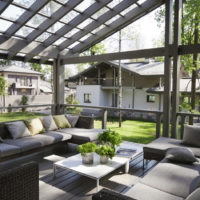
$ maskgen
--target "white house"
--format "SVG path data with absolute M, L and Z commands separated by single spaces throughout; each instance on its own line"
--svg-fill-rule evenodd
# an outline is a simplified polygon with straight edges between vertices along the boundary
M 122 68 L 122 107 L 125 108 L 143 109 L 154 110 L 163 110 L 163 96 L 164 74 L 164 63 L 160 62 L 141 62 L 139 63 L 125 63 L 121 64 Z M 84 71 L 66 80 L 66 85 L 72 88 L 76 88 L 76 98 L 82 105 L 101 106 L 118 107 L 118 93 L 119 89 L 118 84 L 118 71 L 119 65 L 114 62 L 102 62 L 90 67 Z M 191 91 L 191 78 L 182 78 L 180 81 L 181 88 L 181 92 L 187 95 L 187 93 Z M 200 83 L 197 80 L 197 89 Z

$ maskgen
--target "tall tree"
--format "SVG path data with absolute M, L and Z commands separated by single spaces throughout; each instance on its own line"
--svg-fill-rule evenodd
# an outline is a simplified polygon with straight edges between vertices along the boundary
M 200 1 L 198 0 L 188 0 L 183 4 L 182 15 L 182 34 L 181 38 L 182 42 L 183 45 L 192 44 L 198 43 L 199 41 L 198 40 L 200 36 L 200 11 L 199 13 L 200 7 Z M 181 63 L 185 70 L 187 70 L 192 77 L 191 92 L 191 100 L 189 108 L 189 111 L 193 112 L 195 110 L 196 94 L 196 80 L 198 77 L 198 73 L 197 73 L 200 66 L 198 53 L 193 55 L 187 55 L 181 56 Z M 164 21 L 165 10 L 162 7 L 156 14 L 155 19 L 157 20 L 158 24 L 159 25 L 163 23 Z M 193 120 L 194 119 L 190 118 L 190 124 L 192 124 Z
M 95 45 L 90 48 L 86 51 L 81 54 L 84 56 L 90 56 L 98 54 L 102 54 L 106 52 L 106 50 L 103 44 L 104 43 L 99 43 Z M 91 66 L 95 64 L 94 62 L 90 62 L 88 66 L 88 64 L 81 63 L 77 65 L 77 69 L 78 73 L 79 73 L 85 69 L 86 67 Z

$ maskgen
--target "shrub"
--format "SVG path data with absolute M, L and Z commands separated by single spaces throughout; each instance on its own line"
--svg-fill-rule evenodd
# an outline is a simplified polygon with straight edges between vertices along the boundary
M 82 111 L 82 109 L 77 107 L 67 107 L 67 111 L 71 113 L 72 114 L 80 114 Z M 80 104 L 78 100 L 74 99 L 72 95 L 70 95 L 67 99 L 67 104 L 79 105 Z
M 23 94 L 21 101 L 21 103 L 19 104 L 24 105 L 28 105 L 28 96 L 24 95 Z M 26 110 L 26 108 L 22 108 L 22 112 L 25 112 Z
M 81 154 L 83 156 L 87 155 L 86 154 L 86 153 L 90 153 L 95 152 L 95 151 L 97 147 L 98 146 L 94 143 L 89 142 L 78 146 L 78 150 Z
M 96 151 L 96 153 L 100 155 L 100 156 L 104 156 L 109 158 L 112 159 L 115 155 L 115 149 L 111 147 L 106 145 L 102 145 L 102 146 L 97 148 Z
M 119 146 L 122 141 L 120 134 L 115 131 L 113 131 L 109 129 L 109 130 L 104 131 L 101 135 L 100 133 L 98 139 L 100 144 L 104 145 L 104 144 L 112 146 L 113 149 L 116 146 L 114 145 Z

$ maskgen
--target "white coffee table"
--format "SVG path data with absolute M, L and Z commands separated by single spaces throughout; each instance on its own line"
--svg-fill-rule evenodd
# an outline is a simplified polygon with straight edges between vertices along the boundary
M 120 147 L 125 148 L 136 148 L 137 150 L 136 154 L 134 154 L 134 156 L 130 158 L 120 157 L 115 157 L 106 164 L 101 164 L 99 161 L 99 156 L 95 152 L 94 157 L 94 163 L 91 165 L 87 165 L 82 163 L 82 159 L 81 154 L 78 154 L 67 158 L 60 161 L 56 162 L 53 164 L 54 178 L 56 178 L 56 167 L 59 167 L 73 171 L 79 174 L 93 179 L 96 180 L 97 184 L 97 191 L 99 191 L 99 180 L 103 177 L 105 176 L 124 165 L 125 167 L 125 173 L 128 173 L 129 169 L 129 161 L 133 159 L 133 157 L 137 157 L 142 151 L 142 146 L 140 145 L 133 145 L 133 143 L 125 142 L 123 142 L 120 146 Z

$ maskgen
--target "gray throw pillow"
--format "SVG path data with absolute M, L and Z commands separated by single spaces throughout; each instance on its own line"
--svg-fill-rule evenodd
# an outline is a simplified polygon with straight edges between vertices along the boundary
M 196 162 L 198 162 L 198 159 L 196 158 L 191 150 L 187 148 L 182 148 L 176 147 L 174 148 L 169 148 L 166 153 L 165 158 L 166 158 L 170 161 L 183 163 L 190 164 Z
M 72 128 L 74 128 L 76 125 L 78 121 L 79 117 L 78 115 L 66 115 L 66 117 L 68 120 Z
M 30 132 L 23 121 L 18 121 L 14 122 L 11 122 L 5 123 L 6 127 L 7 127 L 9 132 L 10 132 L 12 138 L 15 139 L 28 136 L 31 136 L 31 133 Z
M 196 147 L 200 147 L 200 126 L 184 125 L 184 132 L 183 139 L 181 143 L 185 145 L 195 146 Z
M 47 116 L 41 117 L 41 120 L 46 131 L 53 131 L 58 129 L 58 128 L 52 116 L 51 115 Z
M 200 188 L 198 188 L 192 192 L 185 200 L 200 200 Z

